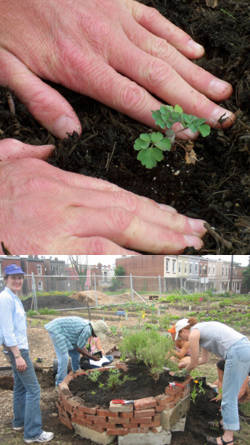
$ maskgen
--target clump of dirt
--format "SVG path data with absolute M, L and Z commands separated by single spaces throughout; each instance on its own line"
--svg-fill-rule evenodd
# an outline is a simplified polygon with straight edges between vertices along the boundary
M 53 309 L 74 308 L 78 308 L 83 306 L 82 302 L 72 299 L 69 297 L 65 295 L 44 295 L 46 296 L 41 296 L 37 297 L 38 309 L 46 308 Z M 22 301 L 25 311 L 27 311 L 31 309 L 32 305 L 32 299 L 31 297 Z

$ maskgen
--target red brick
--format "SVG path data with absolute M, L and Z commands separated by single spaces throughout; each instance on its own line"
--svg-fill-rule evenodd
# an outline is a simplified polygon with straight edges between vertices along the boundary
M 60 422 L 64 424 L 67 427 L 72 430 L 73 428 L 71 421 L 67 418 L 63 416 L 59 416 L 59 418 Z
M 152 423 L 152 417 L 143 417 L 139 419 L 138 420 L 140 425 L 145 424 L 146 426 L 146 424 L 148 425 Z
M 147 425 L 140 425 L 139 432 L 142 433 L 147 433 L 149 431 L 150 427 Z
M 100 407 L 92 407 L 80 406 L 77 408 L 80 413 L 89 414 L 96 415 L 97 411 L 97 409 Z
M 136 418 L 145 416 L 146 417 L 154 416 L 155 414 L 155 409 L 150 409 L 146 410 L 136 410 L 134 414 L 135 419 Z
M 106 417 L 110 415 L 110 411 L 108 409 L 104 409 L 100 408 L 101 409 L 97 409 L 97 415 L 100 416 L 106 416 Z
M 97 417 L 97 416 L 90 414 L 86 414 L 85 416 L 88 421 L 94 422 L 94 421 Z
M 129 433 L 139 433 L 140 432 L 140 428 L 132 427 L 128 426 Z
M 111 426 L 115 424 L 119 425 L 122 424 L 127 424 L 131 421 L 130 420 L 129 418 L 110 418 L 109 417 L 108 422 L 110 425 Z
M 134 401 L 134 404 L 135 410 L 140 410 L 155 407 L 156 405 L 156 401 L 154 397 L 148 397 L 140 399 Z
M 121 418 L 132 418 L 134 416 L 133 412 L 121 412 L 120 415 Z
M 119 417 L 120 412 L 119 414 L 119 412 L 115 412 L 109 411 L 108 417 Z
M 101 423 L 105 422 L 106 424 L 107 420 L 107 417 L 101 416 L 93 416 L 93 419 L 94 423 L 103 422 Z

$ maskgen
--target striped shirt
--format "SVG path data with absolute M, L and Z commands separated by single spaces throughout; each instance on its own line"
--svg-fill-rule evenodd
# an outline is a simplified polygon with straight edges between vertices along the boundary
M 88 339 L 92 334 L 92 329 L 90 321 L 76 316 L 72 316 L 70 317 L 63 317 L 57 318 L 48 323 L 44 326 L 47 331 L 53 335 L 53 339 L 56 343 L 56 346 L 60 349 L 62 353 L 67 353 L 67 351 L 74 349 L 78 347 L 82 349 L 86 344 Z
M 0 344 L 3 344 L 8 347 L 16 346 L 20 349 L 24 349 L 28 350 L 27 328 L 26 317 L 23 305 L 21 301 L 18 296 L 14 293 L 7 287 L 0 293 Z

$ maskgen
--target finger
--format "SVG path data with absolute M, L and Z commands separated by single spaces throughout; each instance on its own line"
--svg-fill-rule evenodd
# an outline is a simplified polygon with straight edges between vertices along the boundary
M 88 218 L 84 217 L 84 210 L 78 207 L 69 209 L 69 215 L 65 229 L 69 233 L 73 233 L 77 236 L 89 237 L 96 236 L 111 240 L 121 246 L 131 249 L 148 252 L 155 254 L 172 253 L 181 253 L 187 247 L 194 247 L 199 250 L 203 244 L 200 238 L 192 235 L 184 235 L 162 226 L 144 221 L 125 210 L 120 208 L 98 209 L 88 209 Z
M 81 132 L 81 125 L 78 118 L 69 103 L 55 90 L 40 79 L 34 74 L 19 60 L 13 55 L 9 53 L 4 49 L 0 49 L 0 60 L 1 64 L 0 79 L 0 84 L 8 87 L 13 90 L 18 97 L 27 107 L 33 116 L 46 128 L 53 134 L 58 137 L 63 138 L 75 131 L 80 134 Z
M 147 90 L 151 92 L 165 101 L 173 105 L 178 104 L 188 113 L 205 119 L 211 126 L 215 127 L 218 123 L 218 119 L 223 115 L 227 119 L 224 124 L 225 127 L 231 125 L 235 117 L 232 113 L 214 103 L 205 96 L 193 88 L 166 62 L 145 53 L 130 42 L 129 39 L 125 39 L 127 43 L 123 45 L 124 49 L 122 53 L 122 57 L 114 57 L 114 51 L 110 59 L 112 66 L 128 77 L 133 79 Z M 119 50 L 116 47 L 116 52 Z
M 152 127 L 156 127 L 152 114 L 152 110 L 159 109 L 162 103 L 151 95 L 148 91 L 123 75 L 119 74 L 119 60 L 123 58 L 120 46 L 124 41 L 119 39 L 119 43 L 114 44 L 110 51 L 114 53 L 113 57 L 115 61 L 116 69 L 105 62 L 98 55 L 88 60 L 86 54 L 83 61 L 83 56 L 81 48 L 74 47 L 74 51 L 67 46 L 68 42 L 63 43 L 69 58 L 69 63 L 72 68 L 72 74 L 70 80 L 70 88 L 95 99 L 143 123 Z M 178 128 L 178 137 L 184 139 L 193 138 L 196 136 L 189 131 L 180 133 Z M 58 81 L 63 84 L 64 80 L 62 73 L 58 73 Z M 124 34 L 125 43 L 132 45 Z M 87 65 L 88 69 L 84 69 Z M 89 80 L 91 75 L 91 83 Z M 120 54 L 119 58 L 117 54 Z
M 132 13 L 135 20 L 153 34 L 166 40 L 174 46 L 186 56 L 190 58 L 199 58 L 204 54 L 204 50 L 203 46 L 194 41 L 190 36 L 161 15 L 156 9 L 148 7 L 138 2 L 131 0 L 125 0 Z
M 134 32 L 134 26 L 129 22 L 126 28 L 126 33 L 129 39 L 139 48 L 149 54 L 166 62 L 180 74 L 182 78 L 200 92 L 217 101 L 227 99 L 232 93 L 232 87 L 229 83 L 219 79 L 189 60 L 170 44 L 165 40 L 155 36 L 140 26 L 137 26 L 136 32 Z
M 137 255 L 137 253 L 132 250 L 125 249 L 118 244 L 110 240 L 103 237 L 95 236 L 84 237 L 78 236 L 70 236 L 64 238 L 62 243 L 61 239 L 57 239 L 50 245 L 49 252 L 57 254 L 82 254 L 84 251 L 84 254 L 103 255 L 109 254 L 122 255 L 126 255 L 130 254 Z
M 24 143 L 15 139 L 6 138 L 0 141 L 0 161 L 4 161 L 24 158 L 31 157 L 39 159 L 47 159 L 55 147 L 52 145 L 46 145 L 36 146 Z
M 133 193 L 122 190 L 114 192 L 88 190 L 88 193 L 83 193 L 82 190 L 75 189 L 66 191 L 59 188 L 57 191 L 57 197 L 60 198 L 66 202 L 70 202 L 72 206 L 81 206 L 85 208 L 109 210 L 115 212 L 116 208 L 118 212 L 122 209 L 132 215 L 136 215 L 140 220 L 167 228 L 176 232 L 202 237 L 205 234 L 206 230 L 204 226 L 205 221 L 186 217 L 176 212 L 163 207 L 148 199 L 142 199 L 134 194 Z M 56 190 L 54 186 L 54 191 Z

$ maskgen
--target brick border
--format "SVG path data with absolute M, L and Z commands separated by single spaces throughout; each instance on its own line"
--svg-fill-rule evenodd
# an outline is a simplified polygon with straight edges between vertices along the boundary
M 161 425 L 161 412 L 172 409 L 179 401 L 187 396 L 190 392 L 190 376 L 186 381 L 181 383 L 181 386 L 166 386 L 165 393 L 152 397 L 148 397 L 135 400 L 134 404 L 124 405 L 110 403 L 109 409 L 105 409 L 98 405 L 94 407 L 88 407 L 84 405 L 83 399 L 73 396 L 69 389 L 69 382 L 81 375 L 86 375 L 93 370 L 86 371 L 82 370 L 74 374 L 71 372 L 66 376 L 63 382 L 59 385 L 58 390 L 59 399 L 57 404 L 59 415 L 59 419 L 68 429 L 73 429 L 73 424 L 81 425 L 94 430 L 99 433 L 106 433 L 109 435 L 115 435 L 119 436 L 131 433 L 143 433 L 152 432 L 157 433 L 158 429 Z M 127 369 L 125 363 L 118 363 L 114 366 L 119 369 Z M 108 371 L 111 367 L 105 367 L 97 369 L 103 372 Z

